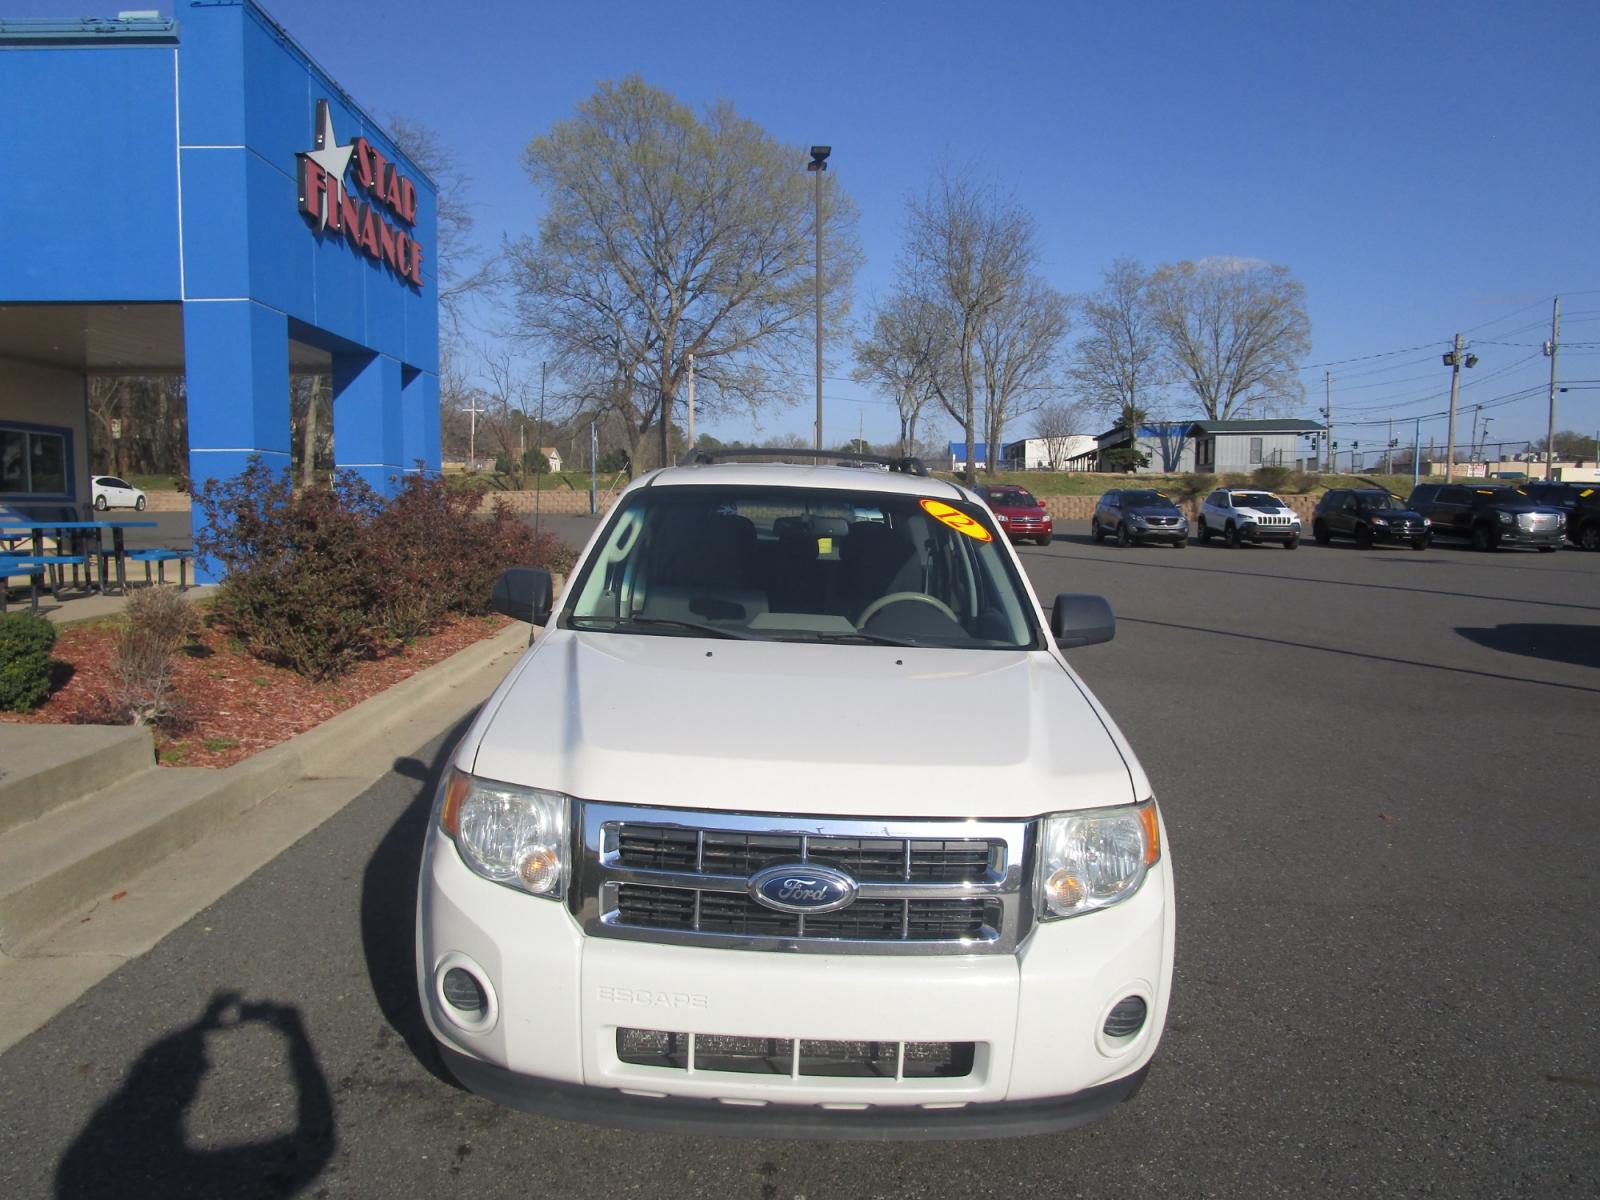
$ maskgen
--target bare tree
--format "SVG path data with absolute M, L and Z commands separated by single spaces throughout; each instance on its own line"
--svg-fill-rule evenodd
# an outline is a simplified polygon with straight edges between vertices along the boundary
M 918 418 L 934 392 L 933 381 L 942 332 L 938 312 L 921 297 L 899 291 L 875 314 L 871 337 L 855 342 L 856 366 L 852 376 L 859 382 L 885 390 L 894 398 L 900 418 L 899 454 L 906 455 L 916 443 Z
M 984 435 L 989 448 L 985 468 L 991 476 L 998 469 L 1006 423 L 1038 408 L 1057 387 L 1054 374 L 1062 341 L 1070 326 L 1068 299 L 1035 276 L 1029 276 L 992 309 L 979 326 L 977 346 L 982 367 Z
M 1034 415 L 1033 430 L 1035 435 L 1045 442 L 1047 467 L 1054 472 L 1065 468 L 1071 437 L 1082 434 L 1088 404 L 1083 401 L 1071 401 L 1060 398 L 1049 400 L 1039 407 Z
M 430 178 L 437 188 L 436 244 L 432 249 L 439 304 L 448 336 L 460 335 L 463 307 L 468 297 L 492 287 L 497 280 L 493 262 L 479 254 L 471 237 L 475 222 L 468 196 L 473 179 L 462 168 L 455 152 L 432 127 L 393 113 L 386 120 L 387 130 L 398 147 Z
M 903 289 L 933 307 L 942 326 L 941 353 L 933 377 L 933 390 L 950 415 L 962 426 L 966 442 L 965 479 L 973 481 L 980 381 L 979 341 L 986 323 L 1025 283 L 1037 258 L 1035 223 L 1014 199 L 989 186 L 974 185 L 964 173 L 948 167 L 941 168 L 926 194 L 910 202 L 908 241 L 901 269 Z
M 1286 267 L 1246 258 L 1210 258 L 1160 266 L 1149 279 L 1148 290 L 1155 321 L 1163 336 L 1166 356 L 1177 378 L 1189 388 L 1208 420 L 1228 420 L 1245 402 L 1260 402 L 1264 411 L 1292 407 L 1305 393 L 1297 372 L 1297 362 L 1310 348 L 1310 322 L 1305 309 L 1304 289 Z
M 814 308 L 813 193 L 802 150 L 780 144 L 726 102 L 715 103 L 701 117 L 669 95 L 635 76 L 600 86 L 575 114 L 528 144 L 523 165 L 549 202 L 536 239 L 513 246 L 511 268 L 524 332 L 550 344 L 564 376 L 579 381 L 587 400 L 615 406 L 641 435 L 655 420 L 663 443 L 693 355 L 699 404 L 710 412 L 737 403 L 757 408 L 789 391 L 773 381 L 769 368 L 800 368 L 810 347 Z M 823 176 L 822 209 L 829 247 L 823 281 L 830 328 L 841 328 L 859 255 L 854 210 L 832 176 Z
M 1164 354 L 1164 339 L 1151 303 L 1148 273 L 1134 259 L 1118 258 L 1104 271 L 1102 287 L 1079 302 L 1086 333 L 1075 344 L 1070 375 L 1084 400 L 1108 417 L 1125 424 L 1131 411 L 1146 414 L 1170 376 Z

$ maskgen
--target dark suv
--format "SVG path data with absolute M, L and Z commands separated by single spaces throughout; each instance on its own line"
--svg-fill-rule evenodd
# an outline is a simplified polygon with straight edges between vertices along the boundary
M 1354 540 L 1358 548 L 1367 549 L 1378 543 L 1409 544 L 1413 550 L 1424 550 L 1430 544 L 1432 532 L 1426 517 L 1383 489 L 1332 489 L 1318 503 L 1313 520 L 1313 537 L 1318 545 L 1327 545 L 1335 537 L 1348 537 Z
M 1165 495 L 1152 489 L 1116 489 L 1103 493 L 1091 517 L 1091 538 L 1098 543 L 1110 535 L 1120 547 L 1130 543 L 1167 542 L 1180 549 L 1187 545 L 1189 528 L 1187 518 L 1179 507 Z
M 1416 486 L 1407 503 L 1430 519 L 1436 535 L 1469 538 L 1475 550 L 1492 551 L 1501 546 L 1534 546 L 1546 553 L 1558 549 L 1565 538 L 1566 517 L 1560 508 L 1540 504 L 1514 486 L 1478 486 L 1444 483 Z
M 1536 503 L 1562 509 L 1566 517 L 1566 538 L 1573 544 L 1589 550 L 1600 549 L 1600 483 L 1585 483 L 1550 481 L 1530 481 L 1519 486 L 1518 490 Z

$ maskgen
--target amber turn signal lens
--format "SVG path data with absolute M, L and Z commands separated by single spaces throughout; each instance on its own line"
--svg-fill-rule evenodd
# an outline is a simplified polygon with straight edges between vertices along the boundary
M 1159 820 L 1155 803 L 1153 799 L 1138 807 L 1139 816 L 1144 828 L 1146 845 L 1145 862 L 1147 866 L 1152 865 L 1160 859 L 1161 852 Z
M 447 778 L 444 801 L 441 811 L 440 824 L 444 832 L 454 837 L 459 831 L 459 816 L 462 803 L 470 790 L 471 780 L 469 776 L 451 767 Z

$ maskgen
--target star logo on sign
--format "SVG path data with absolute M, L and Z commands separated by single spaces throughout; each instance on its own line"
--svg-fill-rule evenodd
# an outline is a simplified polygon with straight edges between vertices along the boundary
M 304 152 L 305 158 L 317 164 L 328 176 L 330 184 L 320 215 L 321 227 L 325 229 L 329 222 L 329 209 L 339 202 L 336 192 L 342 192 L 345 174 L 354 148 L 354 143 L 338 146 L 327 100 L 317 100 L 317 117 L 316 150 Z

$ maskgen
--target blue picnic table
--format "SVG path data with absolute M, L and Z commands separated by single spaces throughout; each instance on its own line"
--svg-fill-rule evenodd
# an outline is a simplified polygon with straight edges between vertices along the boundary
M 115 560 L 118 588 L 126 594 L 126 561 L 128 554 L 124 541 L 124 530 L 138 528 L 158 528 L 158 521 L 84 521 L 43 518 L 35 520 L 0 520 L 0 540 L 21 540 L 19 534 L 27 535 L 32 547 L 30 552 L 0 552 L 0 573 L 29 574 L 32 605 L 37 609 L 37 585 L 32 581 L 43 575 L 50 579 L 49 590 L 54 596 L 59 590 L 64 569 L 70 565 L 75 573 L 78 566 L 84 566 L 86 586 L 90 581 L 89 563 L 91 558 L 98 566 L 98 591 L 106 592 L 105 570 L 107 557 Z M 94 555 L 59 552 L 62 532 L 94 537 Z M 55 553 L 45 552 L 44 541 L 54 533 L 57 546 Z M 104 545 L 104 533 L 108 529 L 112 534 L 112 549 L 107 551 Z

